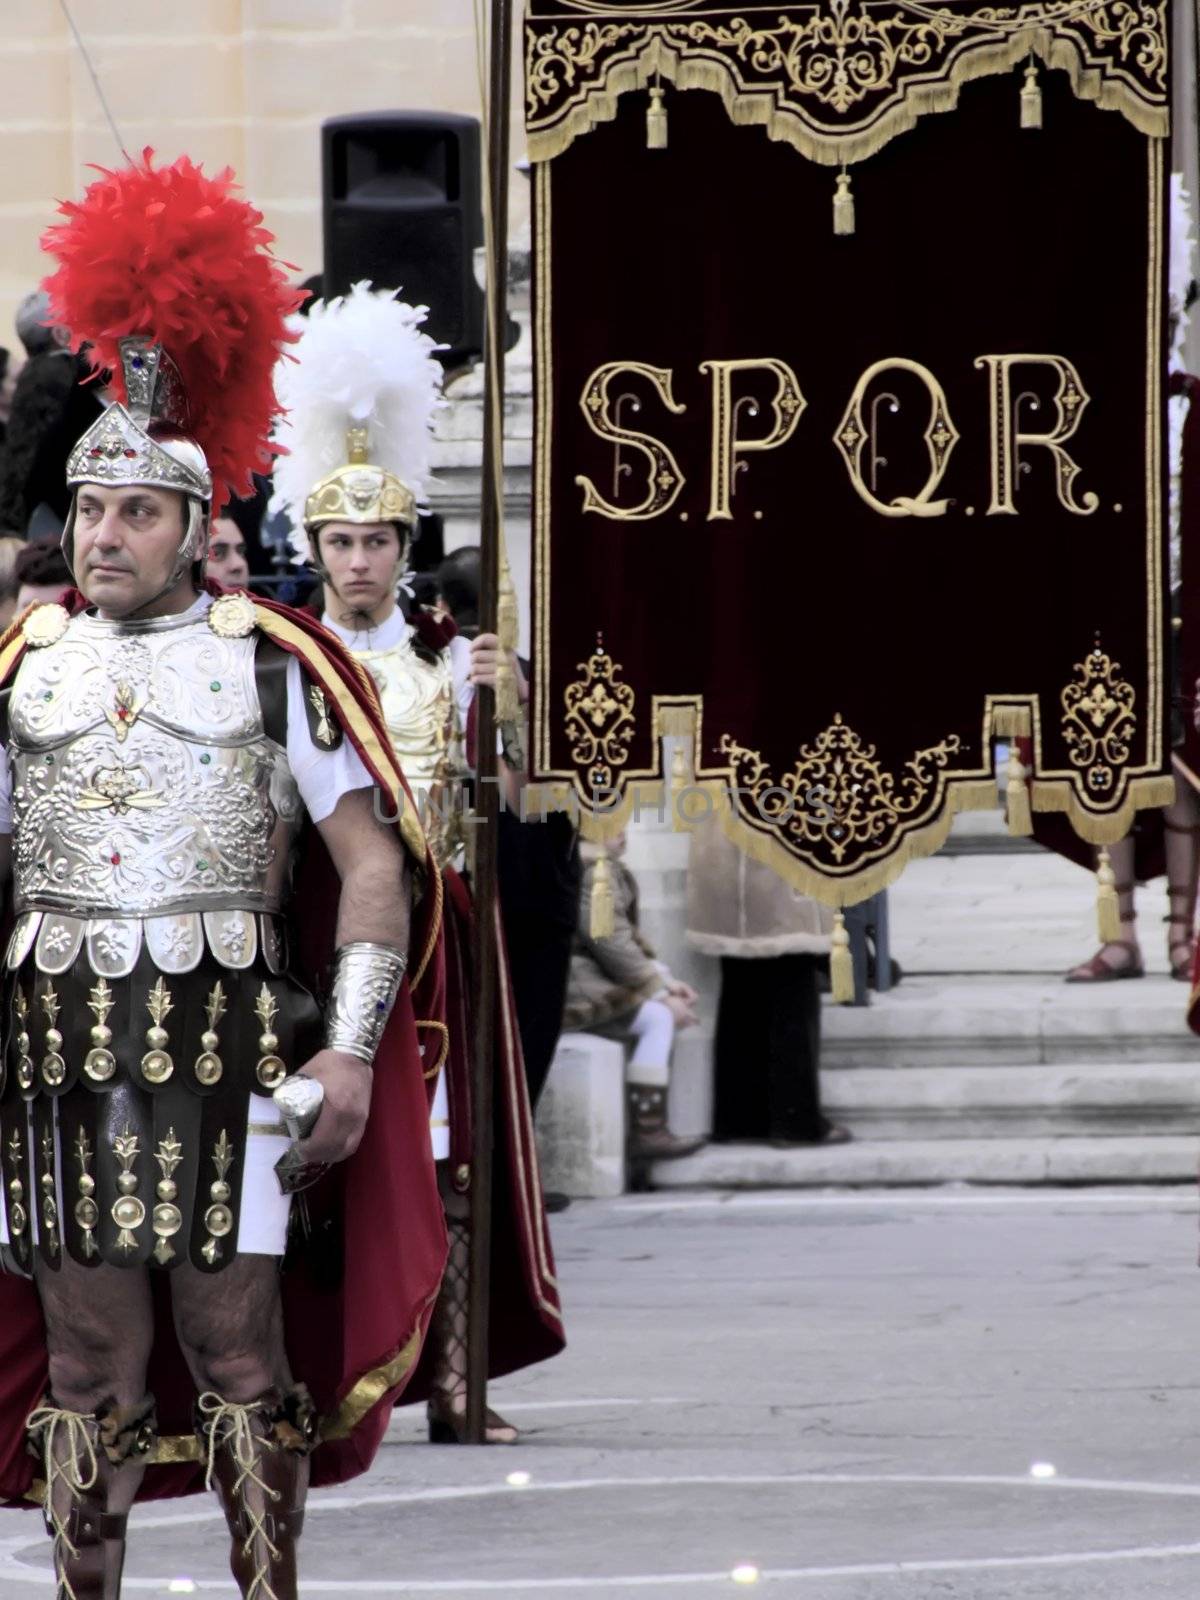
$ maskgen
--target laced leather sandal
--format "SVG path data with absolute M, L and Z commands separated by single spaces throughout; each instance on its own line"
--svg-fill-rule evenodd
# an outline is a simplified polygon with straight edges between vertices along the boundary
M 134 1407 L 121 1408 L 108 1399 L 91 1414 L 60 1408 L 49 1395 L 26 1419 L 28 1449 L 43 1465 L 45 1488 L 45 1519 L 52 1541 L 57 1600 L 119 1600 L 128 1514 L 107 1511 L 110 1480 L 122 1466 L 149 1456 L 157 1436 L 154 1398 L 148 1395 Z M 109 1559 L 114 1546 L 118 1548 L 115 1562 Z
M 449 1249 L 446 1269 L 428 1336 L 436 1356 L 432 1390 L 427 1405 L 428 1439 L 433 1444 L 465 1444 L 467 1433 L 466 1411 L 470 1225 L 465 1219 L 447 1217 Z M 489 1407 L 485 1419 L 485 1444 L 516 1444 L 519 1431 Z
M 298 1385 L 284 1394 L 274 1389 L 249 1404 L 232 1403 L 209 1391 L 198 1398 L 195 1426 L 207 1459 L 206 1486 L 215 1488 L 232 1537 L 230 1567 L 243 1600 L 298 1600 L 296 1546 L 303 1527 L 307 1475 L 304 1462 L 317 1442 L 317 1413 L 306 1386 Z
M 1068 983 L 1104 983 L 1145 977 L 1145 967 L 1137 939 L 1120 939 L 1103 943 L 1099 950 L 1087 961 L 1070 970 L 1063 980 Z M 1134 892 L 1134 883 L 1114 885 L 1119 899 Z M 1106 959 L 1106 951 L 1124 951 L 1127 958 L 1118 964 Z M 1123 921 L 1136 922 L 1136 913 L 1132 912 Z
M 1200 826 L 1181 826 L 1164 818 L 1164 827 L 1168 833 L 1188 836 L 1191 841 L 1189 876 L 1192 882 L 1180 884 L 1171 882 L 1168 875 L 1168 893 L 1169 915 L 1164 919 L 1168 926 L 1167 951 L 1171 977 L 1177 981 L 1190 982 L 1195 946 L 1194 924 L 1197 890 L 1198 844 L 1200 838 Z M 1175 934 L 1177 929 L 1182 930 L 1182 935 Z

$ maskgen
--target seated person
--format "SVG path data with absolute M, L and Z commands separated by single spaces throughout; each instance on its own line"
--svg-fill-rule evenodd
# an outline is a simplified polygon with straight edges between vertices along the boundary
M 634 1044 L 626 1071 L 628 1152 L 632 1162 L 671 1159 L 692 1153 L 706 1141 L 673 1135 L 668 1126 L 668 1099 L 671 1057 L 676 1032 L 695 1023 L 696 991 L 670 974 L 639 931 L 637 880 L 622 859 L 626 837 L 622 834 L 603 845 L 582 843 L 583 879 L 578 922 L 573 947 L 564 1021 L 565 1030 L 592 1032 Z M 591 909 L 598 863 L 606 858 L 613 905 L 613 932 L 602 938 L 591 934 Z

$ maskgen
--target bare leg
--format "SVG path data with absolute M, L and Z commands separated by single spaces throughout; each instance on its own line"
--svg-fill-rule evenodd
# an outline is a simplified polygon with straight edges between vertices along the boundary
M 1120 920 L 1120 940 L 1103 944 L 1093 957 L 1071 970 L 1067 975 L 1067 982 L 1095 982 L 1123 976 L 1142 975 L 1143 961 L 1137 938 L 1134 899 L 1134 842 L 1131 835 L 1108 848 L 1116 883 Z
M 274 1257 L 241 1255 L 218 1274 L 204 1274 L 185 1262 L 172 1273 L 172 1298 L 177 1335 L 200 1395 L 198 1430 L 208 1453 L 210 1485 L 215 1485 L 232 1534 L 231 1569 L 245 1600 L 297 1600 L 296 1543 L 302 1526 L 309 1471 L 308 1455 L 316 1436 L 315 1412 L 305 1389 L 293 1385 L 285 1351 L 278 1264 Z
M 145 1414 L 146 1371 L 153 1337 L 153 1317 L 146 1271 L 101 1265 L 85 1269 L 67 1257 L 56 1272 L 37 1264 L 36 1281 L 46 1323 L 52 1405 L 56 1413 L 76 1413 L 81 1420 L 76 1429 L 62 1422 L 47 1421 L 44 1434 L 55 1484 L 47 1506 L 63 1524 L 82 1499 L 71 1492 L 71 1481 L 88 1488 L 88 1500 L 96 1511 L 121 1518 L 130 1510 L 145 1470 L 145 1450 L 152 1425 L 147 1415 L 145 1439 L 126 1438 L 118 1450 L 113 1433 L 113 1455 L 126 1454 L 122 1462 L 112 1460 L 103 1445 L 95 1413 L 108 1405 L 110 1418 Z M 112 1600 L 119 1594 L 124 1538 L 110 1537 L 88 1549 L 77 1537 L 75 1557 L 65 1546 L 67 1574 L 80 1597 L 96 1595 Z

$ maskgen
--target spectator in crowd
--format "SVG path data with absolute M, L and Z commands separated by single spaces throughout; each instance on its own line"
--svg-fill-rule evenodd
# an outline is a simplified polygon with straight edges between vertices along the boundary
M 7 628 L 16 614 L 16 606 L 18 587 L 15 571 L 17 558 L 26 547 L 24 540 L 12 535 L 0 536 L 0 634 Z
M 213 519 L 209 539 L 206 573 L 225 589 L 246 588 L 250 578 L 245 539 L 237 523 L 229 516 L 223 515 Z
M 640 930 L 637 882 L 623 860 L 625 834 L 602 845 L 585 843 L 580 847 L 584 866 L 579 916 L 572 954 L 564 1024 L 570 1030 L 592 1032 L 633 1044 L 626 1070 L 627 1104 L 627 1153 L 632 1164 L 683 1157 L 701 1147 L 704 1139 L 679 1137 L 670 1130 L 668 1111 L 671 1058 L 677 1032 L 696 1023 L 696 992 L 672 974 L 658 958 Z M 600 860 L 606 861 L 613 908 L 612 933 L 597 937 L 592 932 L 592 903 Z
M 831 1123 L 821 1112 L 819 1083 L 820 1007 L 818 968 L 829 951 L 833 915 L 732 844 L 714 815 L 696 825 L 691 838 L 688 878 L 687 940 L 695 950 L 721 959 L 721 984 L 715 1045 L 713 1141 L 768 1141 L 775 1146 L 844 1144 L 851 1138 L 847 1130 Z
M 6 347 L 0 346 L 0 450 L 6 437 L 17 373 L 17 369 L 12 361 L 10 352 Z
M 89 375 L 87 357 L 71 353 L 68 330 L 44 326 L 49 303 L 42 290 L 24 300 L 17 314 L 17 330 L 29 354 L 15 385 L 6 436 L 0 452 L 0 531 L 28 537 L 33 526 L 37 537 L 60 530 L 69 504 L 65 467 L 69 452 L 102 410 L 99 383 L 82 381 Z
M 438 568 L 437 578 L 442 609 L 452 617 L 460 633 L 469 638 L 479 631 L 480 554 L 478 546 L 462 546 L 447 555 Z
M 58 543 L 38 542 L 24 545 L 16 557 L 14 575 L 17 587 L 15 612 L 19 614 L 32 604 L 58 601 L 65 590 L 74 587 L 74 578 Z

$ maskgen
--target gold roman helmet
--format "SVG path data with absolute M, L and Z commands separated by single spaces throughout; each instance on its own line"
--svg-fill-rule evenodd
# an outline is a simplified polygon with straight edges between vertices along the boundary
M 303 518 L 305 527 L 311 536 L 323 525 L 334 521 L 360 525 L 397 522 L 410 531 L 417 523 L 416 496 L 397 476 L 370 461 L 369 428 L 357 426 L 348 429 L 346 435 L 347 463 L 320 479 L 306 498 Z

